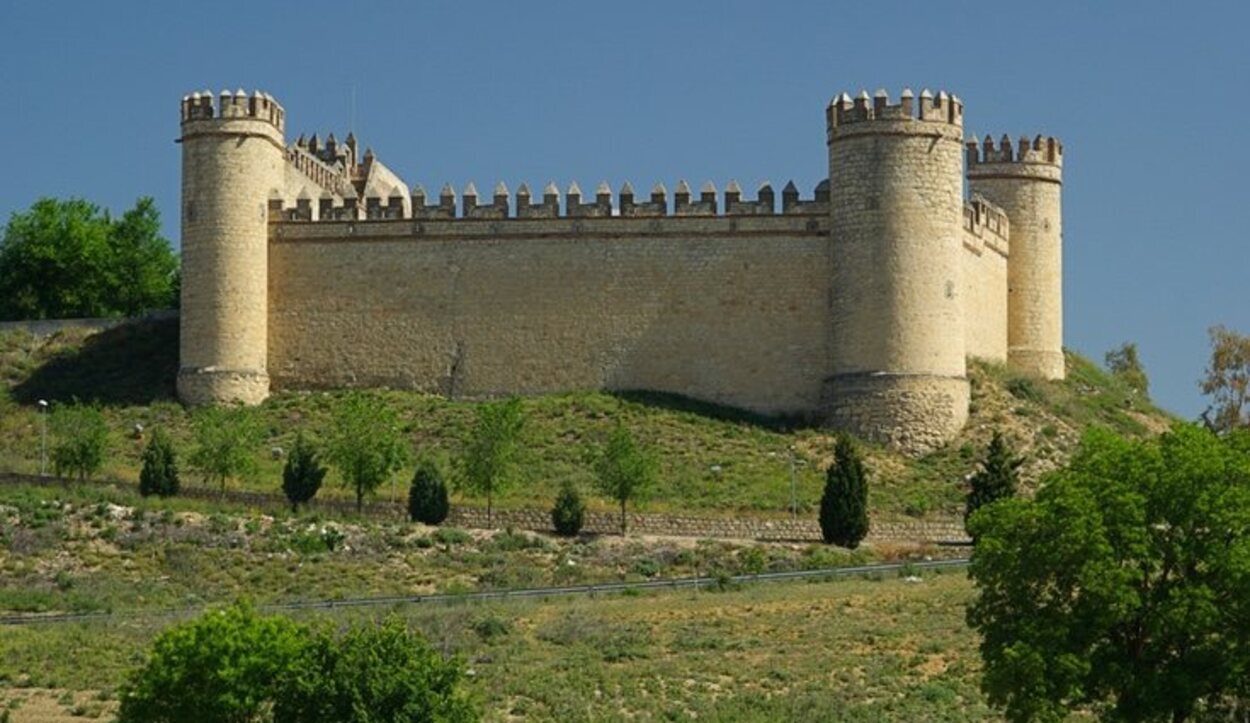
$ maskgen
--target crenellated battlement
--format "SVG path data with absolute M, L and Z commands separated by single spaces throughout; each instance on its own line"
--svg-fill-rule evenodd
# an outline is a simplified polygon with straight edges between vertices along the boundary
M 1062 166 L 1063 154 L 1063 145 L 1055 137 L 1038 135 L 1031 140 L 1022 136 L 1014 146 L 1009 136 L 1004 134 L 998 143 L 988 134 L 980 144 L 974 139 L 966 142 L 966 159 L 970 172 L 973 166 L 996 163 L 1035 163 Z
M 918 453 L 941 447 L 965 422 L 969 409 L 968 357 L 985 358 L 1049 378 L 1062 378 L 1062 145 L 1052 137 L 965 139 L 964 103 L 949 92 L 905 89 L 894 99 L 885 91 L 838 94 L 827 107 L 826 177 L 801 191 L 796 182 L 678 181 L 637 187 L 628 182 L 410 185 L 350 133 L 301 135 L 287 144 L 284 108 L 265 92 L 198 92 L 183 97 L 181 109 L 183 270 L 179 394 L 186 402 L 259 402 L 274 388 L 394 387 L 471 397 L 587 389 L 636 389 L 671 393 L 766 414 L 805 415 L 862 438 Z
M 966 233 L 965 246 L 971 245 L 971 250 L 979 253 L 981 249 L 975 244 L 979 243 L 1007 257 L 1009 251 L 1010 227 L 1009 219 L 1005 211 L 979 196 L 975 196 L 965 204 L 963 210 L 963 227 Z
M 251 119 L 265 121 L 271 124 L 280 132 L 285 132 L 285 109 L 270 95 L 257 90 L 249 97 L 241 88 L 233 92 L 224 89 L 215 97 L 211 91 L 195 92 L 183 97 L 181 105 L 181 123 L 208 120 Z
M 838 129 L 857 124 L 875 121 L 920 121 L 963 128 L 963 102 L 956 96 L 940 90 L 936 95 L 925 88 L 917 99 L 910 88 L 904 88 L 897 103 L 891 103 L 888 93 L 883 89 L 878 89 L 871 98 L 866 90 L 861 90 L 854 100 L 846 91 L 833 98 L 826 109 L 826 115 L 829 140 L 833 139 Z
M 503 182 L 497 183 L 488 202 L 480 198 L 476 184 L 470 182 L 458 196 L 452 185 L 446 183 L 433 203 L 422 185 L 412 187 L 410 212 L 406 212 L 398 187 L 385 196 L 367 195 L 360 204 L 354 188 L 336 168 L 331 168 L 296 145 L 288 148 L 287 159 L 303 173 L 331 192 L 319 199 L 319 212 L 315 217 L 310 213 L 311 199 L 271 200 L 272 220 L 300 221 L 383 220 L 409 219 L 426 220 L 498 220 L 513 219 L 682 217 L 697 216 L 823 215 L 829 213 L 829 182 L 823 179 L 816 187 L 811 198 L 803 199 L 792 180 L 783 188 L 781 209 L 777 208 L 773 187 L 766 182 L 758 188 L 755 200 L 744 200 L 738 182 L 730 181 L 721 195 L 710 181 L 702 185 L 698 198 L 693 197 L 688 183 L 680 180 L 671 199 L 663 183 L 655 184 L 647 201 L 637 200 L 632 184 L 624 182 L 615 197 L 606 180 L 597 186 L 594 196 L 586 199 L 579 184 L 573 181 L 562 195 L 554 183 L 547 184 L 540 200 L 534 201 L 529 184 L 520 184 L 514 198 Z

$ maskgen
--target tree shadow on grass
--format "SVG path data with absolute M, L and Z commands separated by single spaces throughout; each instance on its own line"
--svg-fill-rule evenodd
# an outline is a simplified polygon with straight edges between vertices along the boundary
M 674 393 L 643 390 L 614 390 L 607 393 L 621 400 L 646 406 L 674 411 L 690 413 L 716 420 L 740 423 L 759 427 L 776 432 L 789 432 L 819 426 L 816 419 L 809 415 L 768 415 L 739 408 L 700 400 Z
M 179 349 L 179 321 L 175 318 L 135 320 L 88 336 L 80 346 L 63 350 L 47 359 L 34 370 L 30 376 L 12 389 L 12 398 L 22 404 L 35 404 L 39 399 L 66 401 L 75 400 L 110 405 L 144 405 L 157 401 L 175 399 Z

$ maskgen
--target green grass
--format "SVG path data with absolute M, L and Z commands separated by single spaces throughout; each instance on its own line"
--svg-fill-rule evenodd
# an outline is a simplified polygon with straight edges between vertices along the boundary
M 0 613 L 126 611 L 202 606 L 248 596 L 260 603 L 380 596 L 462 592 L 473 590 L 628 581 L 694 575 L 710 576 L 832 567 L 878 559 L 939 554 L 937 549 L 896 547 L 852 552 L 820 545 L 730 543 L 720 541 L 624 539 L 614 536 L 567 539 L 516 531 L 468 531 L 397 522 L 329 520 L 312 515 L 264 515 L 240 509 L 228 512 L 197 502 L 138 498 L 132 491 L 93 486 L 47 487 L 4 487 L 0 507 Z
M 618 420 L 630 426 L 639 439 L 655 448 L 660 461 L 660 484 L 642 510 L 732 514 L 785 515 L 790 508 L 790 447 L 796 448 L 796 495 L 800 514 L 814 514 L 823 486 L 823 470 L 832 457 L 833 437 L 825 430 L 790 419 L 775 419 L 666 394 L 581 392 L 525 398 L 526 418 L 524 480 L 497 498 L 500 507 L 549 506 L 563 481 L 570 480 L 589 492 L 594 486 L 588 458 Z M 882 518 L 958 514 L 962 509 L 965 476 L 974 470 L 992 429 L 1002 429 L 1031 462 L 1024 469 L 1029 482 L 1067 458 L 1084 428 L 1098 424 L 1135 436 L 1166 426 L 1172 419 L 1080 355 L 1068 354 L 1069 380 L 1050 383 L 1020 376 L 999 365 L 972 363 L 973 413 L 967 429 L 947 447 L 915 461 L 878 449 L 869 449 L 872 512 Z M 193 445 L 190 414 L 173 399 L 177 333 L 176 322 L 162 321 L 127 326 L 93 335 L 70 331 L 42 340 L 20 333 L 0 334 L 0 467 L 30 473 L 39 467 L 40 423 L 33 400 L 93 400 L 103 405 L 114 436 L 104 476 L 133 484 L 137 477 L 141 444 L 131 433 L 135 425 L 167 430 L 184 461 Z M 325 435 L 343 392 L 284 392 L 256 408 L 266 436 L 256 450 L 260 472 L 252 479 L 232 482 L 238 488 L 277 492 L 281 463 L 269 454 L 272 447 L 290 448 L 300 429 L 317 438 Z M 371 391 L 396 410 L 414 450 L 456 457 L 474 419 L 476 403 L 407 391 Z M 333 470 L 321 496 L 350 497 Z M 396 477 L 396 495 L 405 494 L 409 470 Z M 590 496 L 592 508 L 609 510 L 609 502 Z M 383 499 L 392 495 L 389 485 L 378 493 Z
M 797 720 L 830 721 L 920 720 L 945 721 L 998 720 L 979 693 L 976 639 L 963 623 L 963 610 L 972 590 L 963 574 L 927 575 L 918 584 L 891 579 L 762 585 L 727 591 L 675 592 L 574 600 L 473 604 L 432 608 L 408 607 L 393 611 L 421 630 L 443 652 L 463 656 L 471 673 L 468 686 L 485 708 L 488 720 L 524 719 L 574 721 L 632 718 L 644 720 L 685 719 L 748 721 Z M 22 627 L 5 631 L 0 684 L 87 690 L 114 689 L 141 659 L 150 640 L 171 620 Z M 387 610 L 298 614 L 304 620 L 329 620 L 337 624 L 386 614 Z

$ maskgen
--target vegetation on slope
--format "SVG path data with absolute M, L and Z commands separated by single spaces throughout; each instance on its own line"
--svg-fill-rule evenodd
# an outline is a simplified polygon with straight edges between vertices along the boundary
M 523 461 L 524 479 L 496 500 L 499 505 L 549 507 L 564 481 L 593 489 L 593 453 L 619 421 L 655 453 L 660 470 L 652 498 L 642 509 L 711 513 L 787 514 L 791 505 L 790 449 L 794 449 L 796 501 L 800 515 L 814 515 L 836 439 L 828 431 L 792 420 L 773 419 L 664 394 L 580 392 L 528 398 L 521 403 L 526 417 Z M 1049 383 L 1013 373 L 1003 366 L 974 362 L 969 369 L 973 388 L 971 421 L 958 439 L 939 451 L 913 461 L 880 449 L 867 449 L 873 513 L 879 516 L 958 515 L 962 510 L 966 484 L 994 430 L 1001 430 L 1027 460 L 1020 473 L 1026 487 L 1068 458 L 1082 430 L 1096 424 L 1133 437 L 1165 429 L 1172 419 L 1127 385 L 1078 355 L 1068 354 L 1069 379 Z M 177 350 L 177 321 L 149 321 L 95 334 L 70 331 L 42 339 L 20 332 L 0 333 L 0 468 L 29 472 L 39 469 L 40 423 L 34 402 L 40 398 L 65 403 L 75 399 L 102 404 L 113 433 L 112 451 L 103 474 L 124 481 L 137 480 L 143 443 L 131 434 L 136 424 L 167 431 L 184 460 L 194 445 L 190 415 L 173 397 Z M 280 487 L 282 461 L 270 452 L 275 448 L 291 449 L 301 429 L 316 441 L 327 441 L 345 392 L 280 392 L 256 410 L 265 438 L 256 453 L 260 473 L 242 485 L 275 493 Z M 465 445 L 479 404 L 409 391 L 381 390 L 371 393 L 395 411 L 414 451 L 454 457 Z M 377 494 L 401 502 L 410 472 L 402 471 Z M 319 495 L 349 496 L 336 470 L 332 471 Z M 609 509 L 608 501 L 591 499 L 592 508 Z

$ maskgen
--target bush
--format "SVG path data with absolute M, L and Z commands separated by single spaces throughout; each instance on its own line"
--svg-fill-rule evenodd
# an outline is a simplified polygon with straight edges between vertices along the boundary
M 139 479 L 139 493 L 144 496 L 157 495 L 163 497 L 173 496 L 179 492 L 180 484 L 175 451 L 169 438 L 158 428 L 153 433 L 142 455 L 142 467 Z
M 410 487 L 408 499 L 408 511 L 411 519 L 429 525 L 440 525 L 447 517 L 450 510 L 449 495 L 442 471 L 436 462 L 428 458 L 424 458 L 418 464 Z
M 562 487 L 551 511 L 552 524 L 557 534 L 564 536 L 576 536 L 581 531 L 584 521 L 585 506 L 575 486 L 570 482 L 566 482 Z
M 340 639 L 323 630 L 315 635 L 303 670 L 287 678 L 280 687 L 273 706 L 273 720 L 277 723 L 379 723 L 395 721 L 441 721 L 449 723 L 478 720 L 479 715 L 461 688 L 463 669 L 458 660 L 444 660 L 423 637 L 407 628 L 401 620 L 391 618 L 379 625 L 365 624 L 351 627 Z
M 461 689 L 463 670 L 458 660 L 444 660 L 426 641 L 397 620 L 357 625 L 338 637 L 328 628 L 312 629 L 279 616 L 260 617 L 247 604 L 237 604 L 167 630 L 156 641 L 145 665 L 131 672 L 120 693 L 119 723 L 248 721 L 271 720 L 277 723 L 335 723 L 431 720 L 454 722 L 477 720 L 478 714 Z
M 821 500 L 819 520 L 824 541 L 854 550 L 866 535 L 869 528 L 867 505 L 867 475 L 858 452 L 846 435 L 838 438 L 835 450 L 835 461 L 828 471 L 825 488 Z
M 102 412 L 97 407 L 75 404 L 68 405 L 55 405 L 50 415 L 50 422 L 55 439 L 51 452 L 53 467 L 58 476 L 66 474 L 75 475 L 82 481 L 99 471 L 102 466 L 108 445 L 108 428 Z
M 164 723 L 168 721 L 201 722 L 258 720 L 277 692 L 278 681 L 295 675 L 302 659 L 306 658 L 310 640 L 306 629 L 282 617 L 261 617 L 246 603 L 208 612 L 199 618 L 167 630 L 158 637 L 145 664 L 131 672 L 120 693 L 119 723 Z
M 292 510 L 298 510 L 299 505 L 308 503 L 319 490 L 327 471 L 321 463 L 312 445 L 301 432 L 297 436 L 294 446 L 284 466 L 283 473 L 283 492 L 292 505 Z

